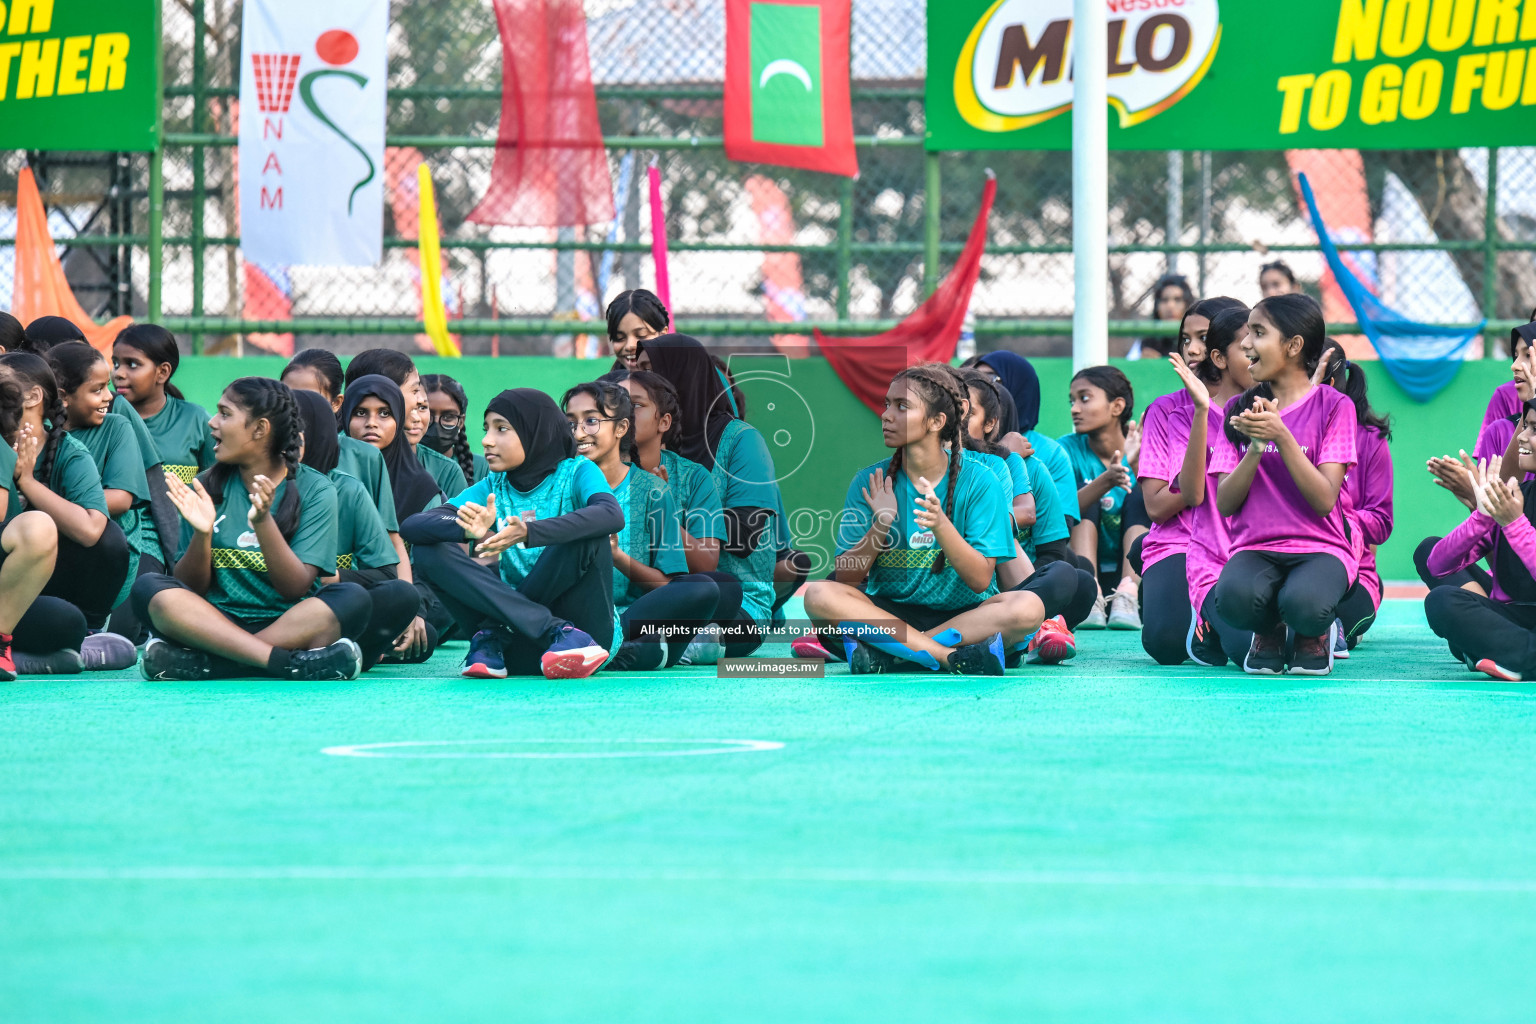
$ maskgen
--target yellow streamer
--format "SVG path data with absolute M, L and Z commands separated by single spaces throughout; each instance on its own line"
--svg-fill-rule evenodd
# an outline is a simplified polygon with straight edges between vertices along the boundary
M 428 166 L 424 162 L 418 166 L 419 199 L 419 252 L 423 318 L 426 333 L 438 355 L 457 357 L 462 355 L 460 348 L 448 330 L 446 312 L 442 295 L 442 274 L 439 229 L 432 178 Z

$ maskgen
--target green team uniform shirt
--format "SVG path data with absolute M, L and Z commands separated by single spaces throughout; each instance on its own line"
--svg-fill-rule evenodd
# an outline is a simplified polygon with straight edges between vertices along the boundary
M 1026 460 L 1022 460 L 1031 482 L 1036 504 L 1036 521 L 1032 527 L 1019 531 L 1017 537 L 1026 555 L 1033 561 L 1040 546 L 1069 537 L 1070 533 L 1065 516 L 1062 511 L 1060 494 L 1047 466 L 1037 457 L 1033 456 Z
M 1129 494 L 1128 489 L 1116 487 L 1108 491 L 1100 500 L 1100 521 L 1097 546 L 1099 572 L 1113 572 L 1119 567 L 1123 552 L 1122 538 L 1123 534 L 1122 516 L 1124 503 Z M 1089 446 L 1088 435 L 1074 433 L 1060 437 L 1059 442 L 1066 453 L 1079 488 L 1103 473 L 1106 467 Z M 1072 509 L 1076 512 L 1081 509 L 1074 493 Z M 1136 485 L 1135 474 L 1131 473 L 1131 487 Z M 1122 463 L 1129 469 L 1129 463 L 1122 458 Z
M 138 444 L 146 476 L 151 473 L 162 472 L 163 461 L 153 438 L 137 411 L 122 395 L 115 393 L 109 418 L 119 416 L 131 429 Z M 139 517 L 140 542 L 138 552 L 153 555 L 157 559 L 165 557 L 161 547 L 161 542 L 154 517 L 146 506 Z M 136 575 L 136 565 L 130 576 L 130 582 Z
M 109 515 L 105 499 L 100 472 L 90 451 L 73 435 L 66 433 L 61 437 L 50 476 L 45 482 L 54 493 L 85 509 L 99 511 L 105 516 Z M 43 459 L 41 453 L 34 467 L 34 479 L 42 480 L 37 474 L 41 471 Z
M 625 516 L 625 525 L 617 536 L 619 548 L 637 562 L 670 576 L 687 573 L 687 564 L 681 538 L 678 511 L 667 484 L 658 477 L 636 466 L 629 466 L 624 479 L 612 490 Z M 615 568 L 614 575 L 614 598 L 616 609 L 621 613 L 648 592 Z
M 247 492 L 237 473 L 228 480 L 218 509 L 212 544 L 212 573 L 206 599 L 230 618 L 249 623 L 270 623 L 298 602 L 283 597 L 270 585 L 264 553 L 247 518 L 250 506 Z M 288 487 L 299 486 L 300 508 L 297 524 L 288 545 L 298 560 L 319 570 L 319 578 L 336 575 L 337 527 L 337 493 L 327 477 L 301 464 L 295 477 L 284 479 L 274 492 L 272 510 L 279 508 Z M 177 560 L 185 554 L 192 537 L 191 528 L 183 521 Z M 306 597 L 321 589 L 318 576 Z
M 368 493 L 371 505 L 377 509 L 387 532 L 398 533 L 399 525 L 388 472 L 381 451 L 369 444 L 344 434 L 339 434 L 339 455 L 336 469 L 358 480 Z
M 153 439 L 165 469 L 175 474 L 189 485 L 198 473 L 212 466 L 215 461 L 213 441 L 208 423 L 208 413 L 200 406 L 168 395 L 164 406 L 160 412 L 142 421 Z
M 472 455 L 473 480 L 470 483 L 478 483 L 490 473 L 490 469 L 487 461 L 482 454 L 476 453 Z
M 328 477 L 337 493 L 337 537 L 336 560 L 338 569 L 376 569 L 399 564 L 399 556 L 364 486 L 356 478 L 336 469 Z
M 887 536 L 892 546 L 875 557 L 864 585 L 867 593 L 907 604 L 919 604 L 942 610 L 970 608 L 998 592 L 995 574 L 984 592 L 973 591 L 947 561 L 939 573 L 931 571 L 940 549 L 932 532 L 918 527 L 914 515 L 919 493 L 904 471 L 897 472 L 893 483 L 898 515 Z M 963 458 L 958 476 L 951 521 L 964 540 L 982 555 L 1006 562 L 1014 556 L 1008 493 L 995 474 L 981 462 Z M 859 545 L 873 523 L 873 511 L 862 495 L 872 473 L 888 468 L 888 461 L 880 461 L 858 472 L 851 481 L 839 523 L 836 551 L 840 555 Z M 934 486 L 942 506 L 947 496 L 948 472 Z
M 723 508 L 765 508 L 775 520 L 782 505 L 771 455 L 760 432 L 740 419 L 729 422 L 717 444 L 716 463 L 712 475 Z M 719 570 L 736 576 L 743 585 L 743 610 L 761 627 L 768 626 L 775 596 L 773 573 L 777 558 L 779 530 L 776 522 L 770 522 L 766 527 L 756 549 L 744 558 L 721 549 Z
M 578 456 L 563 460 L 533 491 L 523 492 L 516 489 L 507 481 L 506 473 L 494 472 L 484 479 L 447 499 L 447 503 L 459 508 L 468 503 L 484 506 L 489 495 L 494 493 L 497 518 L 496 530 L 502 529 L 513 515 L 521 516 L 525 523 L 554 518 L 583 507 L 597 494 L 613 493 L 601 471 L 588 459 Z M 503 581 L 514 588 L 526 577 L 543 553 L 544 548 L 515 545 L 499 555 L 498 571 Z M 615 654 L 623 638 L 616 609 L 613 618 L 613 636 L 609 653 Z
M 23 510 L 18 489 L 14 480 L 17 457 L 15 450 L 0 440 L 0 489 L 4 490 L 5 520 L 8 521 Z
M 127 512 L 110 518 L 122 529 L 128 544 L 130 556 L 128 575 L 113 605 L 125 599 L 137 575 L 140 556 L 146 552 L 154 554 L 158 549 L 146 548 L 141 525 L 150 518 L 147 512 L 149 491 L 140 448 L 132 430 L 123 417 L 109 413 L 99 426 L 72 431 L 68 435 L 82 444 L 90 454 L 98 470 L 102 489 L 122 489 L 135 499 Z
M 696 539 L 724 539 L 724 529 L 721 517 L 722 507 L 711 472 L 701 465 L 665 448 L 660 454 L 659 468 L 665 470 L 667 484 L 679 513 L 683 530 Z
M 457 461 L 424 445 L 417 445 L 416 452 L 418 462 L 433 478 L 443 496 L 458 495 L 470 485 Z

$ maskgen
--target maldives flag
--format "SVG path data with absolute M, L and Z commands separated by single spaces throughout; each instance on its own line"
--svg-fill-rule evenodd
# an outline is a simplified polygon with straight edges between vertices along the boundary
M 858 175 L 853 139 L 850 93 L 850 30 L 851 0 L 726 0 L 726 43 L 724 137 L 726 155 L 733 160 L 802 168 L 847 176 Z

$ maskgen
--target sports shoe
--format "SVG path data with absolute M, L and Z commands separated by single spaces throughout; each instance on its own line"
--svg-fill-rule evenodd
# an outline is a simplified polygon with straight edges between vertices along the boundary
M 1118 589 L 1110 599 L 1107 620 L 1108 628 L 1114 630 L 1141 630 L 1143 625 L 1139 610 L 1136 596 Z
M 685 649 L 679 660 L 679 665 L 715 665 L 726 654 L 719 625 L 711 623 L 696 633 Z
M 352 640 L 344 638 L 323 648 L 291 652 L 287 677 L 298 681 L 339 681 L 356 679 L 362 672 L 362 655 L 359 645 Z
M 1341 622 L 1337 619 L 1331 628 L 1333 656 L 1337 660 L 1343 659 L 1347 660 L 1350 656 L 1350 648 Z
M 1074 658 L 1076 653 L 1075 638 L 1060 615 L 1044 621 L 1028 645 L 1024 657 L 1025 663 L 1052 665 Z
M 9 634 L 0 634 L 0 681 L 15 681 L 17 673 L 11 649 L 13 637 Z
M 541 671 L 547 679 L 578 679 L 587 677 L 599 670 L 608 659 L 609 652 L 586 633 L 569 624 L 557 630 L 554 639 L 547 651 L 541 657 Z
M 79 653 L 86 669 L 92 671 L 115 671 L 130 668 L 138 661 L 138 650 L 129 638 L 113 633 L 104 631 L 86 636 L 81 646 Z
M 849 657 L 849 670 L 851 674 L 888 674 L 906 671 L 916 671 L 921 667 L 914 663 L 905 661 L 879 648 L 873 646 L 861 640 L 856 640 Z
M 1333 665 L 1333 627 L 1327 633 L 1317 636 L 1296 635 L 1294 652 L 1290 658 L 1289 670 L 1290 674 L 1313 675 L 1326 675 L 1331 672 Z
M 968 675 L 1001 676 L 1005 674 L 1005 655 L 1001 633 L 995 633 L 981 642 L 957 646 L 948 657 L 948 668 L 954 673 Z
M 1214 668 L 1226 665 L 1228 658 L 1223 647 L 1217 629 L 1210 623 L 1200 618 L 1199 614 L 1192 614 L 1191 624 L 1186 640 L 1186 651 L 1190 659 L 1200 666 Z
M 617 671 L 653 671 L 665 666 L 667 658 L 667 645 L 665 640 L 658 639 L 653 641 L 642 641 L 634 640 L 622 642 L 619 650 L 615 655 L 611 667 Z
M 1249 651 L 1244 659 L 1243 668 L 1247 674 L 1258 674 L 1279 675 L 1285 673 L 1285 626 L 1282 624 L 1268 634 L 1255 632 Z
M 146 643 L 140 663 L 141 673 L 146 680 L 199 681 L 213 678 L 212 660 L 207 653 L 187 648 L 155 636 Z
M 44 654 L 14 653 L 15 669 L 18 675 L 36 675 L 77 674 L 85 670 L 85 665 L 80 652 L 65 648 Z
M 1521 674 L 1514 672 L 1499 665 L 1491 659 L 1484 659 L 1477 661 L 1474 670 L 1482 672 L 1495 679 L 1507 682 L 1520 682 L 1524 680 Z
M 461 671 L 462 676 L 473 678 L 484 678 L 505 679 L 507 675 L 501 641 L 494 631 L 489 629 L 476 632 L 470 641 L 470 648 Z
M 828 661 L 835 660 L 830 653 L 820 642 L 815 632 L 805 634 L 795 639 L 791 644 L 791 650 L 794 657 L 802 659 Z
M 1080 624 L 1078 628 L 1085 630 L 1101 630 L 1107 628 L 1106 600 L 1101 596 L 1096 599 L 1090 613 Z

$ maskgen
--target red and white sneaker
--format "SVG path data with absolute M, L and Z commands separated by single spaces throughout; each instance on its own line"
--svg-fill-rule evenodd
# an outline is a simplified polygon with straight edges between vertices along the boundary
M 608 650 L 597 644 L 593 638 L 573 626 L 567 625 L 560 630 L 551 646 L 541 657 L 541 672 L 548 679 L 579 679 L 588 677 L 600 669 L 610 656 Z
M 0 633 L 0 681 L 14 681 L 17 677 L 12 650 L 12 635 Z
M 1521 675 L 1505 668 L 1490 659 L 1485 658 L 1478 661 L 1475 666 L 1475 670 L 1483 673 L 1495 679 L 1507 682 L 1523 682 Z
M 1058 616 L 1044 622 L 1031 640 L 1026 650 L 1025 661 L 1030 664 L 1055 664 L 1072 659 L 1076 653 L 1075 638 L 1062 617 Z
M 833 661 L 832 656 L 819 641 L 818 635 L 812 631 L 797 638 L 791 644 L 791 650 L 794 657 L 809 660 Z

